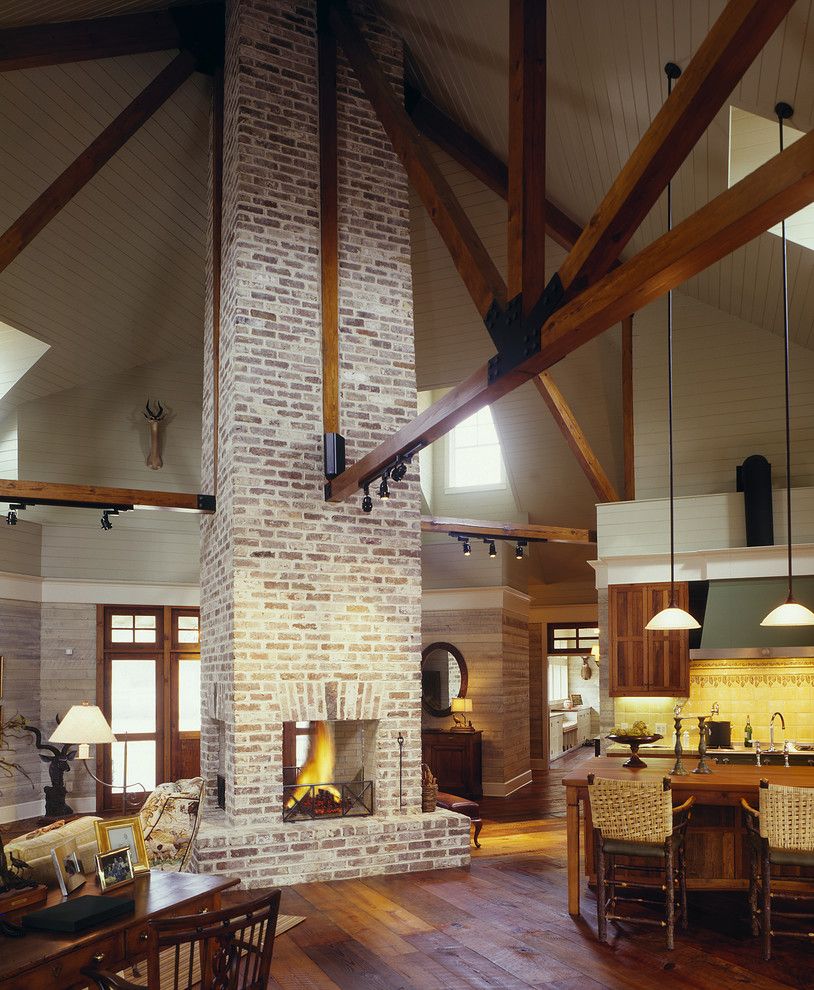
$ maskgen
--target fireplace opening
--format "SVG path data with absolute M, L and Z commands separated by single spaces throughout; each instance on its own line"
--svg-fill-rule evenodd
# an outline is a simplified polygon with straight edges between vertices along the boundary
M 289 722 L 283 723 L 283 821 L 291 821 L 372 815 L 374 810 L 375 739 L 377 723 L 371 720 L 339 720 L 333 721 Z

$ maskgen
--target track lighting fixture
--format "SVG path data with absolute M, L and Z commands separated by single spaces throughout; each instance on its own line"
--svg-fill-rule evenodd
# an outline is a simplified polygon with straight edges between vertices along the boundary
M 518 541 L 516 545 L 515 551 L 515 555 L 516 559 L 521 560 L 524 558 L 524 551 L 525 543 L 522 541 Z
M 102 531 L 112 531 L 113 525 L 110 519 L 110 515 L 118 515 L 118 510 L 116 509 L 103 510 L 100 522 Z
M 393 481 L 400 482 L 405 476 L 407 472 L 407 463 L 402 459 L 398 459 L 395 466 L 391 471 L 391 477 Z
M 497 555 L 495 541 L 489 541 L 489 557 L 494 559 Z
M 378 491 L 378 494 L 381 499 L 389 499 L 390 495 L 387 477 L 386 473 L 382 476 Z
M 11 507 L 7 513 L 6 521 L 7 525 L 14 526 L 17 524 L 17 510 Z
M 369 485 L 367 482 L 364 486 L 364 495 L 362 501 L 362 508 L 363 512 L 368 513 L 372 512 L 373 503 L 369 493 Z
M 469 557 L 471 554 L 471 543 L 467 540 L 463 540 L 463 553 L 465 557 Z

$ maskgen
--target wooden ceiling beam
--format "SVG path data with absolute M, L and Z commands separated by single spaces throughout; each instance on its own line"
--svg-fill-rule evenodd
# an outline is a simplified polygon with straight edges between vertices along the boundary
M 42 24 L 0 30 L 0 72 L 147 52 L 186 48 L 191 43 L 190 32 L 200 32 L 203 25 L 211 21 L 223 20 L 223 3 L 208 3 L 105 18 Z
M 809 133 L 706 205 L 559 309 L 546 322 L 541 331 L 541 350 L 508 373 L 490 384 L 487 366 L 481 367 L 442 398 L 336 478 L 327 489 L 327 497 L 334 502 L 352 496 L 366 479 L 374 477 L 399 455 L 437 440 L 468 416 L 536 376 L 597 335 L 706 268 L 814 200 L 814 132 Z
M 158 75 L 51 184 L 0 237 L 0 273 L 4 270 L 36 236 L 113 156 L 161 105 L 170 97 L 195 69 L 195 56 L 186 51 L 176 56 Z
M 573 296 L 609 270 L 682 163 L 705 131 L 747 69 L 791 8 L 795 0 L 730 0 L 679 78 L 670 98 L 666 100 L 560 268 L 559 275 L 567 294 Z
M 406 85 L 405 101 L 408 113 L 421 134 L 430 140 L 504 200 L 508 201 L 508 169 L 505 163 L 438 107 L 412 84 Z M 545 204 L 545 231 L 556 243 L 567 250 L 574 246 L 583 229 L 547 198 Z
M 602 502 L 610 502 L 619 501 L 619 495 L 586 437 L 565 397 L 548 372 L 544 372 L 533 379 L 535 386 L 551 413 L 566 442 L 571 449 L 597 497 Z
M 212 495 L 54 483 L 31 481 L 0 479 L 0 502 L 52 505 L 71 507 L 97 507 L 101 509 L 117 506 L 184 511 L 209 514 L 215 512 L 215 499 Z
M 421 531 L 447 534 L 453 532 L 466 534 L 524 539 L 543 540 L 550 542 L 589 544 L 596 542 L 596 534 L 592 531 L 584 529 L 523 523 L 508 523 L 447 517 L 421 516 Z
M 506 301 L 506 287 L 498 270 L 428 149 L 402 104 L 396 97 L 359 29 L 344 0 L 332 0 L 329 13 L 329 23 L 344 53 L 403 165 L 410 181 L 451 254 L 454 263 L 480 315 L 484 317 L 495 301 L 502 309 Z

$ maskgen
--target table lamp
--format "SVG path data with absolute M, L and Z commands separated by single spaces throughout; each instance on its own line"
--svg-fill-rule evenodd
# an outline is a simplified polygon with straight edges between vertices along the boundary
M 68 743 L 78 745 L 77 759 L 83 761 L 87 772 L 95 781 L 103 786 L 113 789 L 114 784 L 106 782 L 97 777 L 88 767 L 90 745 L 112 744 L 118 741 L 100 707 L 86 702 L 71 707 L 50 738 L 50 742 L 63 744 Z M 124 744 L 124 759 L 122 793 L 122 810 L 126 810 L 127 788 L 127 737 L 125 733 Z
M 460 731 L 473 732 L 475 731 L 470 720 L 467 725 L 466 714 L 473 712 L 473 703 L 471 699 L 457 697 L 451 700 L 451 711 L 455 722 L 450 731 Z

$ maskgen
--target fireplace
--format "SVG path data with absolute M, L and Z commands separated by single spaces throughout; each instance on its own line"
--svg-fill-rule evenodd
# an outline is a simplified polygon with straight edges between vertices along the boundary
M 318 721 L 284 722 L 283 727 L 283 790 L 282 813 L 283 821 L 317 820 L 366 816 L 374 814 L 374 784 L 377 722 L 373 720 L 322 720 Z

